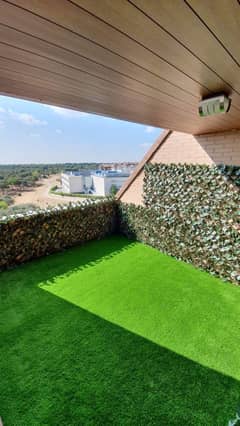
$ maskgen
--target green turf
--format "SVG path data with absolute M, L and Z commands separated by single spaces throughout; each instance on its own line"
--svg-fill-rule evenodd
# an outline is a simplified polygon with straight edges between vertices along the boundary
M 1 331 L 0 376 L 0 412 L 5 426 L 84 425 L 182 425 L 225 426 L 230 418 L 234 418 L 240 399 L 240 288 L 224 283 L 208 274 L 160 253 L 156 250 L 138 243 L 132 243 L 120 237 L 112 237 L 29 263 L 14 270 L 0 274 L 0 325 Z

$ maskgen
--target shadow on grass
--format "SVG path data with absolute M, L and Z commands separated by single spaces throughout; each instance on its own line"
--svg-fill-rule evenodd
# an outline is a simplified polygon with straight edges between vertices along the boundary
M 16 275 L 12 277 L 15 282 L 17 276 L 21 276 L 23 270 L 28 276 L 25 285 L 30 285 L 42 282 L 45 284 L 51 284 L 55 282 L 56 277 L 63 275 L 66 277 L 78 271 L 92 267 L 101 262 L 112 258 L 117 254 L 131 248 L 136 243 L 128 240 L 126 238 L 118 235 L 114 235 L 106 239 L 90 241 L 82 246 L 77 246 L 70 248 L 68 248 L 58 253 L 51 254 L 47 256 L 32 260 L 13 269 Z M 4 274 L 8 274 L 8 271 L 3 271 L 2 275 L 4 278 Z M 81 250 L 83 246 L 85 250 Z
M 96 249 L 85 253 L 76 248 L 68 251 L 63 258 L 61 253 L 36 261 L 1 275 L 1 308 L 0 317 L 2 333 L 1 342 L 2 347 L 0 359 L 1 380 L 0 385 L 0 412 L 5 426 L 82 425 L 209 425 L 214 426 L 227 425 L 229 418 L 233 418 L 237 407 L 240 385 L 238 381 L 198 364 L 96 316 L 43 290 L 38 287 L 39 280 L 51 281 L 56 276 L 90 265 L 129 247 L 129 241 L 113 238 L 111 244 L 92 242 L 89 246 Z

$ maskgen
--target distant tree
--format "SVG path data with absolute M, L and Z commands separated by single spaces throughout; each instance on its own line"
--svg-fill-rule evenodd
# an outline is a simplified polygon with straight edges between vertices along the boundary
M 111 196 L 115 196 L 118 191 L 118 189 L 116 185 L 114 184 L 112 184 L 110 188 L 110 194 Z
M 17 177 L 15 177 L 11 176 L 13 177 L 8 177 L 6 182 L 8 186 L 9 185 L 16 185 L 18 181 Z
M 0 189 L 3 189 L 8 187 L 7 183 L 3 180 L 4 181 L 0 181 Z
M 40 173 L 36 170 L 32 172 L 32 177 L 34 181 L 38 180 L 40 177 Z
M 8 207 L 8 205 L 5 201 L 1 200 L 0 201 L 0 209 L 7 209 Z

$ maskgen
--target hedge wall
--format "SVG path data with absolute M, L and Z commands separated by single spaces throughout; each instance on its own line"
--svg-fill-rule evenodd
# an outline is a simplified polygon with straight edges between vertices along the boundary
M 116 217 L 116 207 L 114 201 L 88 201 L 83 204 L 60 206 L 52 209 L 32 212 L 27 215 L 18 215 L 0 220 L 0 270 L 5 269 L 28 260 L 49 254 L 77 244 L 80 244 L 93 239 L 99 239 L 115 231 Z
M 236 283 L 240 283 L 240 194 L 238 186 L 240 182 L 240 167 L 188 165 L 164 164 L 149 164 L 145 167 L 144 190 L 144 197 L 145 207 L 119 203 L 120 229 L 125 235 L 151 245 L 177 258 L 191 263 L 223 278 Z
M 175 257 L 191 263 L 223 278 L 240 284 L 240 167 L 215 166 L 150 164 L 145 167 L 144 190 L 144 198 L 145 206 L 138 206 L 120 203 L 118 207 L 118 219 L 121 232 L 131 238 L 135 238 Z M 4 269 L 37 257 L 43 256 L 92 239 L 99 239 L 116 231 L 117 212 L 115 200 L 95 201 L 90 200 L 85 203 L 65 206 L 37 212 L 31 212 L 27 215 L 17 215 L 0 220 L 0 270 Z

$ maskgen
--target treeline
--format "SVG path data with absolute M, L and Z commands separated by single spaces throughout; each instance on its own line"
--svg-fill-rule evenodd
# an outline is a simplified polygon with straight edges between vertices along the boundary
M 64 163 L 62 164 L 40 164 L 18 165 L 0 165 L 0 190 L 9 188 L 13 186 L 28 187 L 32 186 L 41 178 L 46 178 L 50 175 L 59 173 L 63 171 L 77 171 L 80 169 L 94 169 L 100 166 L 98 163 Z

